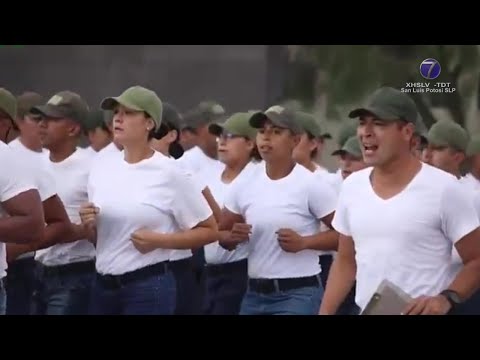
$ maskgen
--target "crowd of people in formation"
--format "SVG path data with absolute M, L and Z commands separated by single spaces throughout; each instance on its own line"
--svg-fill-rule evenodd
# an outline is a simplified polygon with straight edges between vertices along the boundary
M 133 86 L 90 107 L 80 95 L 66 90 L 47 98 L 30 91 L 16 97 L 6 89 L 0 89 L 0 313 L 16 315 L 317 315 L 360 315 L 384 280 L 390 281 L 414 299 L 403 308 L 403 314 L 480 314 L 480 136 L 470 134 L 455 121 L 438 121 L 427 130 L 412 98 L 396 89 L 384 87 L 373 92 L 363 107 L 351 111 L 335 139 L 338 171 L 330 172 L 320 165 L 325 142 L 332 138 L 312 114 L 280 105 L 229 113 L 217 102 L 205 101 L 182 113 L 147 87 Z M 89 146 L 79 145 L 87 138 Z

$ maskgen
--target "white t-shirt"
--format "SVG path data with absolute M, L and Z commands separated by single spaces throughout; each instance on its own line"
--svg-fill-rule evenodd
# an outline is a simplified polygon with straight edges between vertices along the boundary
M 230 183 L 224 183 L 221 178 L 224 168 L 219 168 L 210 174 L 210 180 L 208 184 L 213 196 L 222 209 L 226 195 L 235 183 L 245 177 L 251 176 L 254 171 L 255 167 L 259 166 L 258 163 L 250 162 L 245 167 L 239 175 Z M 205 259 L 207 264 L 224 264 L 239 261 L 247 258 L 248 254 L 248 243 L 240 243 L 235 250 L 231 251 L 226 250 L 220 246 L 218 242 L 214 243 L 211 243 L 205 246 Z
M 138 163 L 128 164 L 123 157 L 108 157 L 94 163 L 89 177 L 88 188 L 89 200 L 99 207 L 100 211 L 97 217 L 97 248 L 96 268 L 99 273 L 117 275 L 132 271 L 170 259 L 171 249 L 157 249 L 146 254 L 140 253 L 134 246 L 131 240 L 131 234 L 143 228 L 164 233 L 172 233 L 178 229 L 185 230 L 192 228 L 212 215 L 212 211 L 202 194 L 196 190 L 189 176 L 162 154 L 155 152 L 153 156 Z M 108 159 L 108 164 L 103 163 Z
M 176 160 L 177 165 L 186 172 L 193 175 L 192 178 L 195 183 L 195 185 L 203 191 L 208 185 L 210 178 L 210 174 L 215 172 L 223 166 L 220 161 L 210 158 L 197 146 L 184 152 L 183 156 Z M 170 260 L 173 261 L 184 259 L 192 256 L 192 250 L 172 250 Z
M 336 186 L 335 182 L 334 181 L 334 177 L 336 180 L 336 174 L 330 173 L 327 171 L 323 171 L 322 168 L 317 168 L 317 169 L 313 174 L 317 177 L 321 179 L 322 183 L 324 183 L 331 188 L 331 189 L 335 194 L 337 198 L 338 196 L 339 190 Z M 335 251 L 325 251 L 319 250 L 317 251 L 320 256 L 325 255 L 331 255 L 335 254 Z M 321 232 L 325 232 L 330 230 L 330 228 L 322 222 L 320 222 L 320 230 Z
M 250 278 L 267 278 L 271 279 L 304 277 L 315 275 L 320 272 L 317 250 L 304 250 L 297 253 L 290 253 L 282 250 L 278 242 L 277 230 L 288 227 L 302 236 L 310 236 L 319 232 L 319 220 L 334 211 L 336 202 L 335 195 L 328 185 L 301 165 L 296 165 L 290 174 L 280 180 L 271 180 L 266 173 L 266 164 L 262 163 L 254 168 L 252 175 L 241 179 L 232 185 L 225 200 L 225 207 L 233 213 L 242 215 L 247 224 L 253 225 L 249 243 L 248 269 Z
M 356 253 L 357 273 L 356 303 L 363 309 L 382 281 L 386 279 L 397 285 L 413 297 L 435 295 L 449 286 L 456 274 L 451 261 L 453 244 L 479 226 L 479 221 L 472 203 L 454 176 L 423 163 L 421 170 L 402 192 L 387 200 L 383 200 L 374 192 L 369 179 L 372 167 L 351 174 L 343 183 L 333 223 L 334 228 L 340 233 L 353 238 Z
M 36 152 L 29 149 L 17 138 L 7 145 L 12 148 L 17 155 L 15 155 L 18 160 L 23 162 L 38 189 L 42 202 L 47 200 L 57 194 L 55 180 L 51 172 L 47 163 L 48 159 L 48 155 L 47 151 L 43 150 L 40 152 Z M 19 256 L 18 259 L 30 258 L 34 256 L 36 252 L 29 252 Z
M 1 203 L 5 202 L 26 191 L 33 189 L 38 189 L 31 177 L 28 176 L 28 170 L 24 167 L 23 162 L 19 161 L 18 156 L 11 148 L 4 143 L 0 141 L 0 163 L 3 169 L 0 173 L 0 218 L 7 217 L 8 215 L 1 205 Z M 7 263 L 6 258 L 6 244 L 0 242 L 0 279 L 6 276 Z
M 465 185 L 471 188 L 471 190 L 476 191 L 480 191 L 480 181 L 475 178 L 470 172 L 469 174 L 468 174 L 460 179 L 460 182 Z
M 60 162 L 47 161 L 49 168 L 52 173 L 56 183 L 57 192 L 64 205 L 67 214 L 70 220 L 74 224 L 81 224 L 79 213 L 81 205 L 88 201 L 87 190 L 87 182 L 93 156 L 88 152 L 77 149 L 74 153 L 64 160 Z M 35 256 L 36 260 L 47 266 L 55 266 L 92 260 L 95 256 L 95 248 L 88 240 L 84 239 L 72 243 L 58 244 L 54 245 L 49 248 L 37 251 Z
M 181 170 L 185 172 L 186 175 L 190 176 L 191 180 L 195 186 L 197 191 L 201 193 L 207 186 L 202 176 L 200 176 L 197 173 L 195 176 L 186 168 L 184 163 L 181 163 L 170 157 L 165 158 L 170 161 L 174 166 L 178 166 Z M 181 260 L 189 258 L 193 256 L 192 249 L 172 249 L 169 260 L 174 261 Z M 178 231 L 180 230 L 177 226 L 173 231 Z

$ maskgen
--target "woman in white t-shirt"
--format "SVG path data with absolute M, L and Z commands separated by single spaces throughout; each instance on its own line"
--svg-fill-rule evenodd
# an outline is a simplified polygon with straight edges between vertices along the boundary
M 231 236 L 221 241 L 227 245 L 249 241 L 248 270 L 249 279 L 247 292 L 242 302 L 240 315 L 280 315 L 284 314 L 313 315 L 318 311 L 323 292 L 320 277 L 320 267 L 318 261 L 318 250 L 336 250 L 338 234 L 334 231 L 318 232 L 320 221 L 330 226 L 336 204 L 335 193 L 328 185 L 302 166 L 295 163 L 292 154 L 303 130 L 296 120 L 294 112 L 276 105 L 266 111 L 253 114 L 249 121 L 251 126 L 258 129 L 256 140 L 259 151 L 264 161 L 253 169 L 252 173 L 236 182 L 231 187 L 224 202 L 225 208 L 220 226 L 221 230 L 231 230 Z
M 96 241 L 96 266 L 97 274 L 93 292 L 92 314 L 174 314 L 176 291 L 175 282 L 168 265 L 172 248 L 187 249 L 204 245 L 217 239 L 217 228 L 211 210 L 203 196 L 194 190 L 194 185 L 188 175 L 172 163 L 168 158 L 151 148 L 150 140 L 155 130 L 160 127 L 162 114 L 162 102 L 154 92 L 138 85 L 124 91 L 119 97 L 103 99 L 101 108 L 114 111 L 114 138 L 125 148 L 121 156 L 106 156 L 96 161 L 91 170 L 88 187 L 90 204 L 85 205 L 81 211 L 82 220 L 89 225 L 91 238 Z
M 231 234 L 227 231 L 222 233 L 220 241 L 205 246 L 206 274 L 205 315 L 238 315 L 241 303 L 247 288 L 248 276 L 247 262 L 248 252 L 248 243 L 243 243 L 229 249 L 222 247 L 222 237 L 227 237 Z M 209 128 L 210 133 L 218 137 L 218 158 L 224 165 L 208 177 L 208 184 L 217 202 L 222 205 L 226 195 L 235 182 L 250 175 L 261 159 L 255 144 L 256 129 L 250 126 L 249 121 L 250 113 L 235 113 L 222 124 L 211 124 Z

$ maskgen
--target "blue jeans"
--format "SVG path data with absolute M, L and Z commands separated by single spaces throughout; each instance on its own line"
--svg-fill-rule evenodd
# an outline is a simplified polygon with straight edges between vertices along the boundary
M 130 272 L 127 281 L 125 276 L 104 276 L 97 274 L 94 283 L 91 301 L 91 315 L 174 315 L 176 296 L 176 286 L 174 277 L 171 271 L 155 271 L 151 272 L 147 275 L 140 275 L 142 269 L 152 268 L 149 267 Z
M 93 262 L 83 262 L 81 263 L 50 267 L 46 267 L 40 264 L 37 269 L 37 281 L 36 290 L 34 294 L 34 299 L 33 314 L 40 315 L 84 315 L 88 314 L 89 301 L 91 294 L 94 264 Z
M 4 284 L 4 279 L 0 279 L 0 315 L 4 315 L 6 314 L 6 310 L 7 298 L 5 289 Z
M 29 258 L 19 259 L 12 262 L 9 266 L 7 271 L 6 286 L 8 300 L 6 314 L 9 315 L 28 315 L 32 314 L 33 301 L 32 300 L 35 290 L 36 281 L 35 280 L 36 263 L 33 257 Z
M 242 300 L 247 290 L 248 280 L 248 264 L 246 259 L 231 263 L 206 266 L 206 289 L 204 311 L 205 315 L 239 315 Z
M 176 287 L 176 304 L 174 314 L 177 315 L 201 315 L 202 292 L 203 293 L 194 270 L 194 266 L 192 257 L 184 259 L 170 262 L 170 267 L 175 279 Z
M 267 293 L 261 293 L 253 291 L 249 288 L 246 293 L 241 305 L 240 315 L 317 315 L 323 295 L 323 288 L 320 283 L 318 286 L 314 286 L 302 287 L 294 289 Z

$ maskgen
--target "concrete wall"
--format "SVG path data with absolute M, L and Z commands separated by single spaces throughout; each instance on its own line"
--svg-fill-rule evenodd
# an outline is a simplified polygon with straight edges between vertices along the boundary
M 281 96 L 283 89 L 283 80 L 282 76 L 286 58 L 284 47 L 275 45 L 91 45 L 52 46 L 41 45 L 27 45 L 23 47 L 0 46 L 0 85 L 17 94 L 27 90 L 34 90 L 48 97 L 61 90 L 72 90 L 82 95 L 92 107 L 97 107 L 101 99 L 106 96 L 117 95 L 129 86 L 137 84 L 152 88 L 164 100 L 172 103 L 184 110 L 205 99 L 214 99 L 224 104 L 228 111 L 237 111 L 265 107 Z

